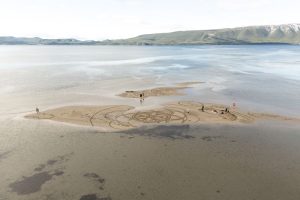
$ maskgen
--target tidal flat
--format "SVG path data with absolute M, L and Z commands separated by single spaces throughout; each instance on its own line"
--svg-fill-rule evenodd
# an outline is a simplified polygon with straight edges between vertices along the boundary
M 213 200 L 217 199 L 228 200 L 237 199 L 254 200 L 296 200 L 300 199 L 300 125 L 296 122 L 300 116 L 300 80 L 299 75 L 300 47 L 283 45 L 261 46 L 200 46 L 156 47 L 92 46 L 0 46 L 0 65 L 0 175 L 0 200 L 122 200 L 145 199 L 167 200 L 198 199 Z M 112 116 L 104 113 L 89 121 L 90 108 L 101 108 L 120 105 L 134 109 L 127 113 L 132 118 L 125 118 L 119 108 L 115 109 Z M 121 120 L 121 128 L 111 121 L 101 121 L 111 116 Z M 222 113 L 227 107 L 232 108 L 234 104 L 237 113 Z M 37 121 L 34 114 L 37 106 L 42 117 Z M 133 127 L 122 128 L 127 119 L 135 119 L 129 123 Z M 109 131 L 101 126 L 103 124 L 113 125 L 114 129 Z M 49 114 L 57 114 L 58 120 L 46 119 Z M 145 99 L 140 102 L 139 93 L 145 93 Z M 177 123 L 162 123 L 167 119 L 173 119 Z M 199 102 L 204 102 L 206 108 L 203 113 Z M 79 108 L 79 112 L 73 112 L 68 108 Z M 196 110 L 191 106 L 193 102 L 197 104 Z M 85 122 L 80 121 L 83 114 Z M 178 123 L 182 118 L 185 123 Z

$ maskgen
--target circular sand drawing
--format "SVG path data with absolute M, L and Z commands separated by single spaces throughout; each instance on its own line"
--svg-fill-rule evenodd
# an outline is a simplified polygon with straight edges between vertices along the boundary
M 168 123 L 176 121 L 178 122 L 182 122 L 182 123 L 186 121 L 187 117 L 185 113 L 181 111 L 179 111 L 168 109 L 163 109 L 161 110 L 156 110 L 150 111 L 138 112 L 132 115 L 132 116 L 130 119 L 130 121 L 135 121 L 145 123 Z
M 134 120 L 145 123 L 153 123 L 168 122 L 170 120 L 171 116 L 171 114 L 167 112 L 159 111 L 149 111 L 147 112 L 139 112 L 134 114 L 132 118 Z

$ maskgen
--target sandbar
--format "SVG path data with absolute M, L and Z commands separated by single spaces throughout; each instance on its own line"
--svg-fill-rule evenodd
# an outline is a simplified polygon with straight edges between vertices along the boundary
M 95 106 L 68 106 L 44 111 L 39 113 L 35 113 L 24 116 L 31 119 L 50 120 L 80 125 L 101 127 L 109 131 L 122 130 L 126 130 L 139 127 L 146 125 L 179 124 L 219 123 L 251 123 L 257 120 L 265 119 L 270 120 L 276 120 L 296 122 L 300 123 L 300 119 L 264 113 L 243 112 L 235 108 L 230 108 L 224 105 L 205 103 L 190 101 L 179 101 L 177 102 L 172 102 L 150 109 L 143 110 L 137 109 L 133 106 L 123 105 Z
M 177 83 L 175 86 L 171 87 L 160 87 L 142 90 L 129 90 L 124 92 L 120 94 L 118 94 L 118 96 L 128 98 L 140 98 L 140 94 L 144 94 L 144 98 L 150 97 L 152 96 L 156 97 L 161 96 L 171 96 L 178 95 L 176 96 L 183 95 L 185 94 L 181 91 L 188 88 L 191 88 L 192 85 L 204 83 L 205 82 L 201 82 L 195 81 L 193 82 L 187 82 Z

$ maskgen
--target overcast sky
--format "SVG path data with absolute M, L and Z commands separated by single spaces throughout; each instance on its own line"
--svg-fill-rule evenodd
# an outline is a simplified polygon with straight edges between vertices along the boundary
M 64 38 L 93 39 L 99 40 L 104 39 L 127 38 L 146 33 L 167 32 L 181 30 L 195 30 L 269 24 L 300 23 L 300 0 L 0 0 L 0 36 L 23 36 L 30 37 L 37 36 L 47 38 Z

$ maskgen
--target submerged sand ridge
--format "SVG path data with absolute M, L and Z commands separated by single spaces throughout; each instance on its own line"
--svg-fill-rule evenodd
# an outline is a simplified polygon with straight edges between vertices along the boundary
M 185 82 L 176 84 L 176 86 L 170 87 L 161 87 L 149 89 L 141 90 L 135 90 L 137 91 L 131 90 L 125 91 L 125 92 L 118 95 L 119 96 L 129 98 L 140 98 L 140 94 L 144 94 L 144 98 L 150 97 L 153 96 L 168 96 L 179 95 L 183 95 L 182 90 L 189 88 L 191 88 L 190 86 L 192 85 L 204 83 L 205 82 L 199 82 L 193 81 L 195 82 Z
M 37 119 L 46 119 L 55 121 L 88 126 L 95 126 L 104 128 L 108 130 L 125 130 L 152 124 L 186 124 L 209 123 L 230 123 L 234 122 L 241 123 L 250 123 L 260 119 L 284 120 L 300 122 L 300 119 L 286 117 L 282 116 L 262 113 L 250 113 L 242 112 L 235 108 L 230 108 L 228 113 L 226 110 L 227 106 L 223 105 L 212 104 L 190 101 L 180 101 L 166 104 L 160 107 L 154 109 L 144 110 L 138 110 L 132 106 L 122 105 L 100 106 L 69 106 L 45 111 L 38 114 L 32 114 L 25 116 L 26 118 Z

